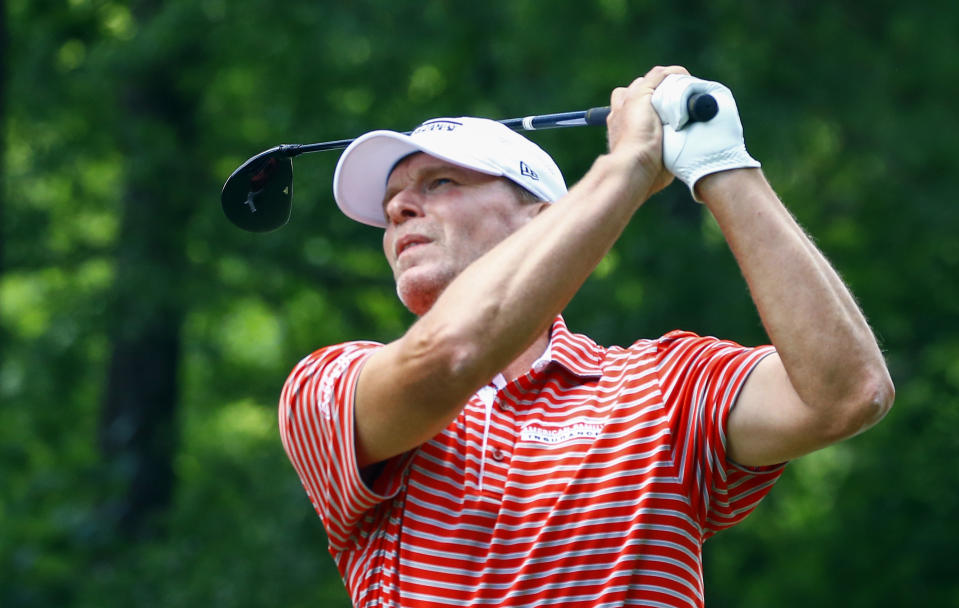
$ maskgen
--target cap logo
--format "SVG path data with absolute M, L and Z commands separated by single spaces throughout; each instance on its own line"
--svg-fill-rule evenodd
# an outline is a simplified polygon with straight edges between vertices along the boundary
M 539 180 L 539 177 L 536 172 L 531 169 L 524 161 L 520 161 L 520 174 L 526 176 L 534 180 Z
M 462 123 L 454 121 L 444 120 L 435 120 L 424 123 L 413 131 L 410 136 L 425 132 L 444 131 L 454 131 L 458 126 L 462 126 Z

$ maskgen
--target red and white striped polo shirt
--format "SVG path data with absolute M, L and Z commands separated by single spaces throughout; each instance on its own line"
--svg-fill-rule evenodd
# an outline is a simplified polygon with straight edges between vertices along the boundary
M 413 451 L 390 460 L 371 487 L 365 484 L 355 462 L 352 397 L 360 368 L 379 343 L 352 342 L 320 349 L 297 364 L 284 387 L 278 411 L 283 445 L 328 533 L 330 551 L 357 606 L 397 607 L 464 606 L 661 606 L 703 606 L 702 544 L 710 535 L 743 519 L 766 494 L 782 472 L 782 466 L 749 471 L 725 460 L 725 422 L 748 373 L 773 347 L 750 348 L 677 330 L 657 340 L 640 340 L 628 348 L 599 346 L 587 337 L 570 333 L 559 317 L 551 329 L 548 359 L 537 362 L 528 373 L 502 386 L 482 388 L 443 432 Z

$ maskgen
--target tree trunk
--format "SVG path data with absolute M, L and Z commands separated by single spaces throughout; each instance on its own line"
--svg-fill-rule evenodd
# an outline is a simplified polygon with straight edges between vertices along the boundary
M 177 278 L 183 274 L 185 264 L 179 228 L 174 225 L 166 208 L 175 206 L 162 189 L 150 186 L 156 180 L 142 179 L 128 185 L 124 203 L 124 218 L 118 244 L 111 333 L 112 351 L 100 429 L 100 445 L 114 480 L 120 487 L 118 502 L 112 510 L 123 533 L 141 532 L 149 516 L 170 504 L 173 487 L 172 460 L 176 443 L 180 334 L 184 312 L 176 294 Z M 152 171 L 163 172 L 163 166 L 158 164 Z M 131 112 L 130 120 L 138 120 L 137 113 Z
M 193 189 L 176 186 L 196 182 L 189 157 L 195 138 L 193 97 L 178 86 L 184 62 L 196 52 L 194 38 L 184 35 L 181 48 L 171 44 L 161 55 L 141 54 L 122 77 L 126 89 L 122 92 L 124 112 L 117 133 L 127 153 L 126 182 L 121 233 L 118 238 L 111 336 L 112 352 L 100 427 L 100 446 L 118 489 L 116 501 L 108 511 L 125 535 L 149 533 L 151 517 L 170 505 L 174 489 L 173 459 L 177 442 L 178 371 L 185 306 L 180 290 L 187 267 L 184 242 L 185 228 L 195 204 Z M 147 27 L 160 8 L 151 1 L 137 4 L 138 21 Z

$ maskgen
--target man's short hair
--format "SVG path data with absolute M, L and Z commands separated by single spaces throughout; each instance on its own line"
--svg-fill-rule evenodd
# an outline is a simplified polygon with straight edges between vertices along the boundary
M 541 202 L 544 200 L 538 196 L 519 184 L 506 178 L 506 182 L 512 187 L 519 197 L 522 203 L 527 204 Z

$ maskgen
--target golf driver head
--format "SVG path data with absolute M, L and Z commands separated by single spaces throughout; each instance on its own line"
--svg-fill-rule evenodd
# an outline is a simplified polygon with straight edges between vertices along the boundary
M 289 221 L 291 215 L 293 178 L 292 167 L 292 159 L 282 146 L 277 146 L 251 158 L 238 168 L 226 181 L 221 192 L 221 206 L 227 218 L 238 227 L 251 232 L 268 232 L 281 227 Z

